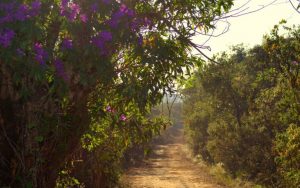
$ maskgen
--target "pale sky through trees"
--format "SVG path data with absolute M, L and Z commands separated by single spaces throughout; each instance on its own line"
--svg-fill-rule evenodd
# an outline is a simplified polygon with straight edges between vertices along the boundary
M 277 0 L 275 3 L 263 9 L 253 13 L 241 16 L 228 18 L 227 20 L 230 24 L 229 31 L 222 35 L 217 37 L 213 37 L 204 45 L 210 46 L 211 51 L 207 50 L 203 50 L 204 53 L 211 57 L 215 53 L 228 50 L 230 46 L 238 44 L 243 43 L 247 46 L 251 47 L 262 42 L 263 35 L 270 33 L 270 32 L 274 25 L 279 23 L 279 21 L 283 19 L 287 20 L 288 25 L 296 25 L 300 24 L 300 14 L 295 11 L 288 0 Z M 267 5 L 275 0 L 253 0 L 246 6 L 250 8 L 245 11 L 255 10 L 261 7 L 260 5 Z M 233 9 L 239 7 L 249 0 L 236 0 Z M 225 27 L 225 23 L 219 22 L 217 26 L 220 29 L 213 32 L 216 34 L 220 33 Z M 203 44 L 204 40 L 202 35 L 194 40 L 198 44 Z M 295 4 L 297 3 L 297 0 L 294 0 Z

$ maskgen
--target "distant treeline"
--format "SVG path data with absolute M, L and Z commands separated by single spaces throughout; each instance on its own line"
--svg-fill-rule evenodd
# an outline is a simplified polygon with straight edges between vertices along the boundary
M 231 52 L 219 54 L 216 59 L 217 63 L 204 64 L 186 84 L 184 92 L 185 96 L 184 105 L 186 135 L 195 155 L 199 155 L 207 162 L 211 164 L 222 164 L 226 171 L 234 177 L 244 178 L 269 187 L 300 187 L 300 68 L 300 27 L 294 27 L 290 28 L 283 26 L 285 34 L 281 35 L 281 25 L 276 25 L 270 34 L 264 37 L 263 43 L 250 49 L 246 49 L 241 45 L 233 47 Z

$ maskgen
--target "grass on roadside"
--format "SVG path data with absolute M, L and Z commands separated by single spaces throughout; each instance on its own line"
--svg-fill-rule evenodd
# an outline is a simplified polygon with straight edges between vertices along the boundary
M 200 156 L 195 156 L 197 157 L 193 157 L 193 161 L 198 164 L 201 168 L 214 177 L 214 181 L 215 180 L 217 184 L 223 185 L 227 187 L 234 188 L 264 188 L 263 186 L 255 184 L 255 183 L 249 181 L 243 180 L 240 178 L 232 178 L 226 171 L 223 167 L 224 166 L 220 163 L 213 165 L 208 165 L 202 160 Z

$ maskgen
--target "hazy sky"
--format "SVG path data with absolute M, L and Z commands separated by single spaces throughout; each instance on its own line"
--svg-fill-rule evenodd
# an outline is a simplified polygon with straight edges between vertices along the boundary
M 249 14 L 237 17 L 229 18 L 226 20 L 231 24 L 229 30 L 229 31 L 222 35 L 217 37 L 213 37 L 205 44 L 211 47 L 211 52 L 207 50 L 203 50 L 207 55 L 212 56 L 214 53 L 227 50 L 231 46 L 237 44 L 244 43 L 250 47 L 256 44 L 260 44 L 262 40 L 263 35 L 269 33 L 275 24 L 278 24 L 280 20 L 284 19 L 287 20 L 288 24 L 300 24 L 300 14 L 295 11 L 291 5 L 288 0 L 277 0 L 274 4 L 267 7 L 259 11 Z M 253 0 L 243 8 L 249 8 L 245 11 L 255 10 L 261 7 L 261 5 L 267 5 L 275 0 Z M 250 0 L 235 0 L 236 5 L 232 8 L 234 9 Z M 217 25 L 219 30 L 215 31 L 215 34 L 221 33 L 219 32 L 225 28 L 225 23 L 221 22 Z M 203 37 L 197 37 L 195 40 L 198 44 L 202 44 L 207 39 Z M 296 5 L 297 0 L 294 0 Z

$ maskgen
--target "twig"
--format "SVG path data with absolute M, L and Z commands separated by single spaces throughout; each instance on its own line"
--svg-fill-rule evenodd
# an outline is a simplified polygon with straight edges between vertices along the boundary
M 20 162 L 23 168 L 24 170 L 25 168 L 25 166 L 20 154 L 18 152 L 16 146 L 13 145 L 15 145 L 10 139 L 7 134 L 3 124 L 1 126 L 3 134 L 7 141 L 10 146 L 16 155 Z
M 300 12 L 297 7 L 295 7 L 291 0 L 289 0 L 290 3 L 297 13 L 298 12 L 300 15 Z M 299 4 L 300 6 L 300 1 Z

